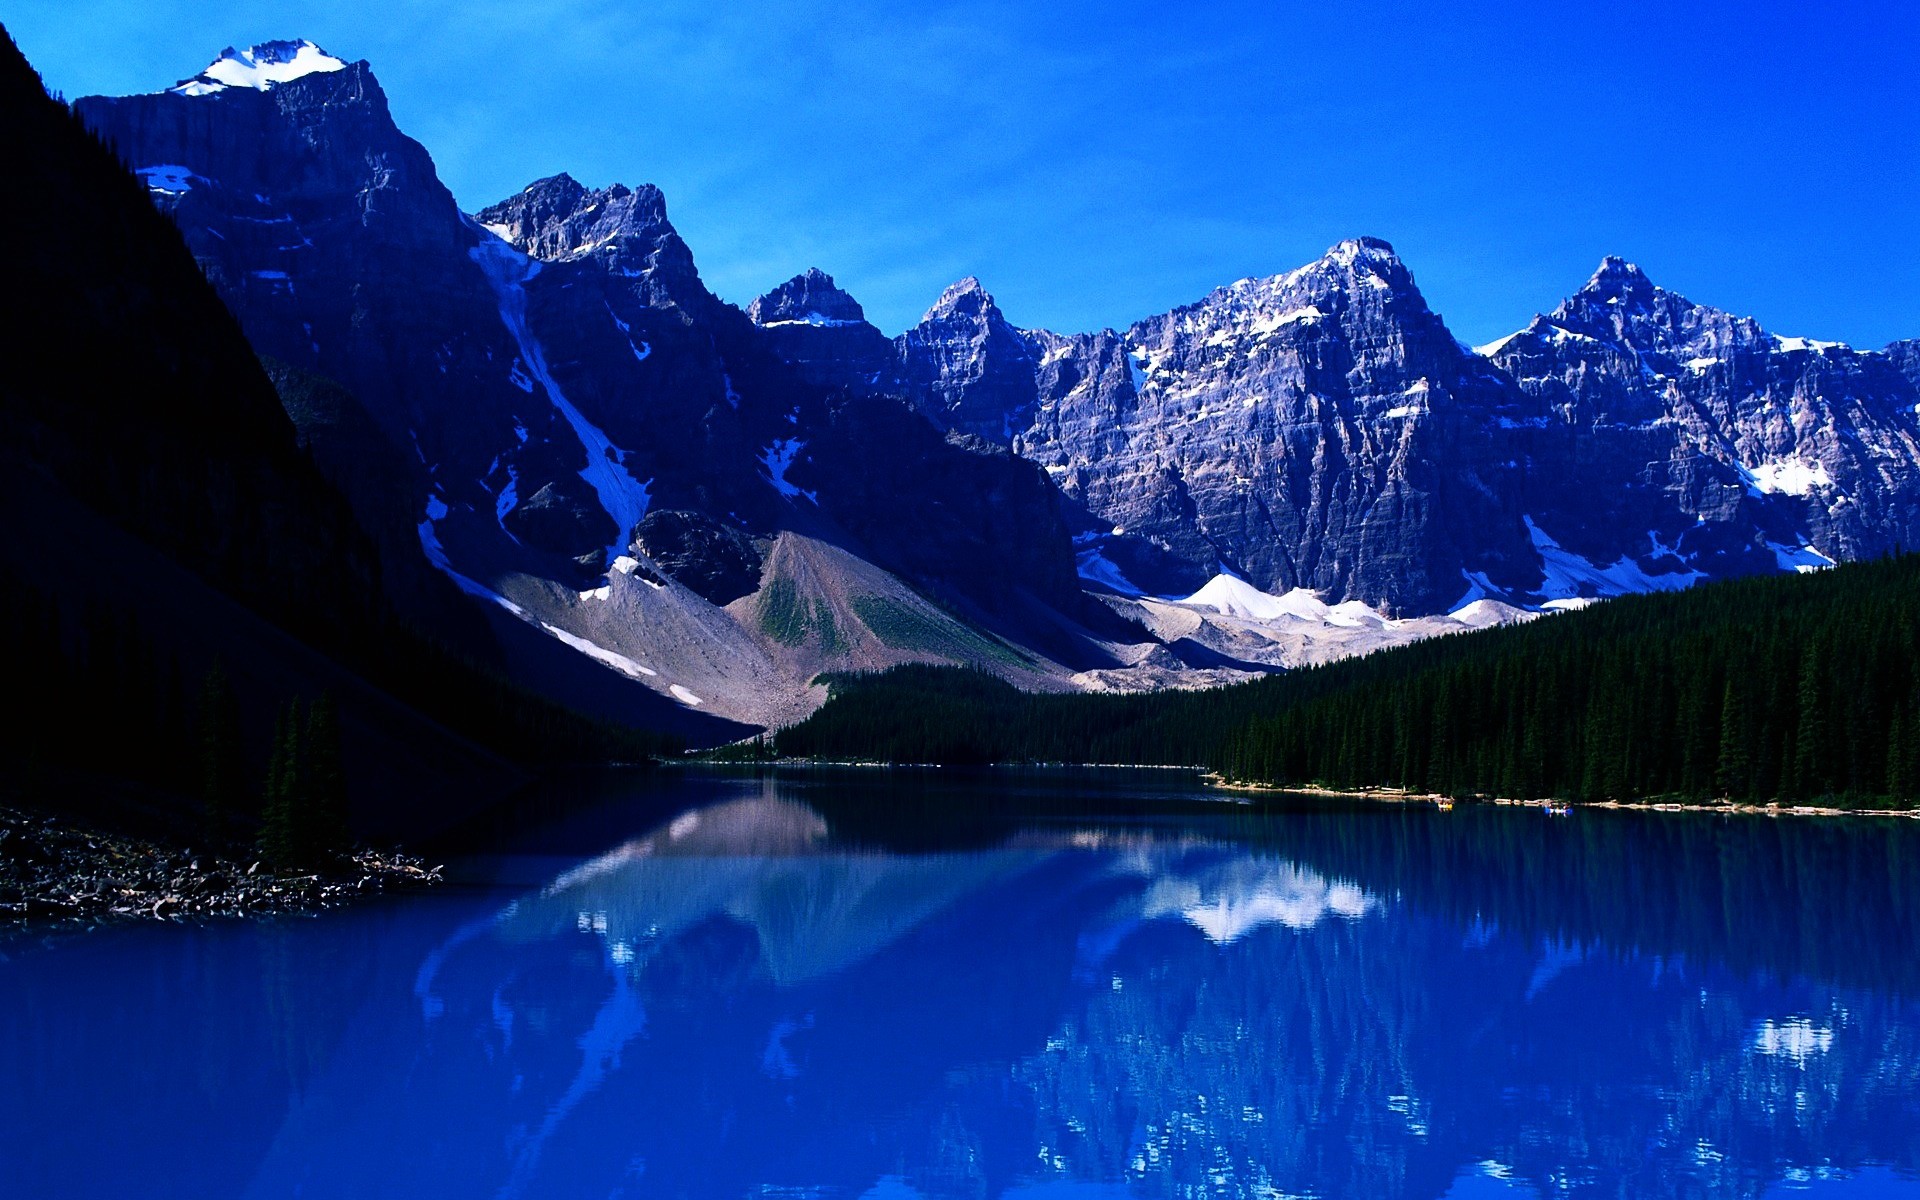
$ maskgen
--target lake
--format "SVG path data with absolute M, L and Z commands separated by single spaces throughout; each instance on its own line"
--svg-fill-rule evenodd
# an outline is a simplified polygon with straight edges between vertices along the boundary
M 459 835 L 449 887 L 305 919 L 127 927 L 57 941 L 0 943 L 0 1195 L 26 1197 L 1079 1197 L 1920 1196 L 1920 823 L 1433 806 L 1357 805 L 1288 796 L 1225 804 L 1172 772 L 639 773 L 563 783 Z

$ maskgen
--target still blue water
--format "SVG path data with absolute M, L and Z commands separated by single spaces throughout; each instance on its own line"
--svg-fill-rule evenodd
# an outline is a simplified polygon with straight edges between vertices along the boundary
M 500 852 L 456 862 L 465 884 L 313 918 L 130 927 L 55 941 L 0 943 L 0 1195 L 26 1197 L 361 1197 L 1920 1196 L 1920 829 L 1914 821 L 1803 821 L 1490 808 L 1360 807 L 1278 798 L 1247 807 L 1200 801 L 1164 776 L 814 774 L 784 777 L 640 776 L 554 794 L 466 836 L 468 848 Z

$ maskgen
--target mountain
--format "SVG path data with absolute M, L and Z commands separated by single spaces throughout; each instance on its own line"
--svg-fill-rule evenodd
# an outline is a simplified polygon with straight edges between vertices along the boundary
M 808 269 L 740 309 L 708 290 L 658 188 L 547 177 L 469 216 L 438 179 L 428 152 L 397 129 L 372 69 L 299 41 L 226 51 L 198 75 L 156 95 L 82 99 L 75 110 L 138 171 L 266 362 L 316 461 L 347 494 L 389 566 L 385 591 L 411 612 L 461 624 L 432 598 L 451 579 L 487 617 L 463 644 L 549 694 L 626 721 L 663 722 L 660 705 L 764 726 L 794 720 L 823 699 L 819 674 L 924 661 L 977 665 L 1030 688 L 1129 689 L 1222 682 L 1629 593 L 1870 556 L 1912 542 L 1920 516 L 1919 352 L 1906 343 L 1875 353 L 1767 334 L 1751 321 L 1687 302 L 1614 258 L 1557 311 L 1479 352 L 1457 341 L 1388 242 L 1356 237 L 1286 274 L 1241 281 L 1121 331 L 1063 334 L 1015 326 L 977 278 L 954 283 L 914 327 L 890 339 L 827 273 Z
M 1592 483 L 1644 489 L 1654 503 L 1604 519 L 1578 482 L 1557 496 L 1569 546 L 1592 545 L 1633 518 L 1664 524 L 1654 548 L 1709 574 L 1794 567 L 1882 555 L 1920 535 L 1920 425 L 1915 419 L 1916 388 L 1893 353 L 1861 353 L 1841 344 L 1768 334 L 1756 321 L 1692 302 L 1656 286 L 1634 265 L 1609 257 L 1585 286 L 1547 316 L 1489 348 L 1492 357 L 1541 408 L 1531 419 L 1564 436 L 1567 429 L 1620 441 L 1647 466 L 1625 461 Z
M 1067 335 L 1014 327 L 975 279 L 960 282 L 894 344 L 896 361 L 835 370 L 824 331 L 794 326 L 784 353 L 844 387 L 905 385 L 907 402 L 945 429 L 995 441 L 1044 466 L 1070 502 L 1083 577 L 1117 594 L 1185 595 L 1220 577 L 1273 594 L 1305 589 L 1323 603 L 1359 602 L 1389 617 L 1450 612 L 1483 600 L 1535 609 L 1755 572 L 1807 569 L 1912 545 L 1920 520 L 1920 343 L 1895 343 L 1882 353 L 1768 333 L 1757 324 L 1657 288 L 1638 268 L 1614 257 L 1553 313 L 1476 352 L 1456 341 L 1388 243 L 1360 237 L 1285 275 L 1244 280 L 1123 331 Z
M 0 563 L 0 641 L 15 672 L 20 710 L 0 730 L 9 769 L 4 791 L 58 812 L 93 806 L 108 818 L 190 819 L 215 764 L 240 817 L 264 769 L 275 718 L 291 701 L 333 697 L 357 831 L 415 834 L 463 815 L 527 778 L 525 765 L 584 754 L 643 753 L 665 743 L 602 728 L 524 694 L 394 615 L 385 590 L 388 562 L 321 467 L 361 418 L 337 393 L 263 364 L 172 222 L 149 202 L 159 171 L 136 175 L 53 98 L 9 38 L 0 37 L 0 143 L 19 185 L 0 197 L 0 209 L 22 234 L 0 310 L 9 338 L 9 368 L 0 380 L 0 489 L 14 518 Z M 231 727 L 210 720 L 209 681 L 220 677 L 233 706 Z M 199 85 L 210 98 L 232 89 L 235 76 L 216 63 Z M 288 406 L 309 420 L 316 437 L 303 443 Z M 244 833 L 194 822 L 193 838 Z
M 388 531 L 389 549 L 416 577 L 434 568 L 488 607 L 510 670 L 554 695 L 582 703 L 581 667 L 597 675 L 593 704 L 608 715 L 657 724 L 657 715 L 630 695 L 768 724 L 818 703 L 818 672 L 922 659 L 994 664 L 1034 684 L 1121 662 L 1093 626 L 1115 626 L 1110 612 L 1082 595 L 1062 502 L 1042 471 L 999 446 L 944 433 L 875 388 L 844 389 L 781 354 L 785 321 L 856 339 L 836 347 L 835 361 L 861 361 L 859 309 L 824 278 L 806 277 L 752 317 L 710 293 L 655 187 L 588 187 L 562 173 L 468 216 L 438 179 L 426 151 L 397 128 L 369 64 L 338 59 L 309 42 L 284 42 L 224 53 L 198 77 L 155 95 L 80 100 L 75 110 L 142 175 L 261 354 L 357 408 L 358 451 L 339 445 L 326 460 L 369 527 Z M 396 466 L 371 477 L 356 465 L 378 458 Z

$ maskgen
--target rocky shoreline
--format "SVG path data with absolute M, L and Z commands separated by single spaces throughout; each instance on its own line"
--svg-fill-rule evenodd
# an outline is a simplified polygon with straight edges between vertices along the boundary
M 1457 797 L 1393 788 L 1343 790 L 1312 785 L 1274 785 L 1231 780 L 1209 771 L 1202 776 L 1210 787 L 1223 792 L 1292 794 L 1387 803 L 1440 805 L 1446 807 L 1461 803 L 1540 808 L 1555 812 L 1583 809 L 1679 813 L 1683 812 L 1769 816 L 1872 817 L 1920 819 L 1920 807 L 1905 808 L 1875 807 L 1840 807 L 1835 805 L 1644 800 L 1571 801 L 1551 799 L 1519 799 L 1503 797 Z
M 361 849 L 338 857 L 322 871 L 277 873 L 257 861 L 100 830 L 74 820 L 0 806 L 0 930 L 60 926 L 90 927 L 113 922 L 309 912 L 338 906 L 370 895 L 428 887 L 442 881 L 442 868 L 398 852 Z

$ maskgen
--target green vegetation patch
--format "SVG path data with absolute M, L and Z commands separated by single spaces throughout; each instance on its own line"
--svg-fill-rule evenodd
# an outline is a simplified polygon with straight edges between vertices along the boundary
M 789 646 L 800 646 L 812 636 L 817 638 L 824 653 L 835 654 L 845 643 L 828 604 L 824 599 L 807 600 L 800 596 L 793 580 L 781 578 L 770 581 L 761 592 L 756 603 L 756 615 L 762 630 L 776 641 Z
M 872 595 L 854 597 L 852 602 L 856 615 L 879 640 L 893 648 L 932 654 L 959 661 L 986 658 L 1017 667 L 1031 666 L 1033 661 L 998 640 L 956 621 L 951 626 L 940 623 L 897 601 Z

